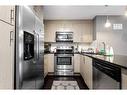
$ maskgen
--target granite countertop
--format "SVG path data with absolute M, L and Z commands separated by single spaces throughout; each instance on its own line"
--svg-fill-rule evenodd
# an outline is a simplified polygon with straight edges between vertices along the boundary
M 92 58 L 97 59 L 108 62 L 109 63 L 116 65 L 123 68 L 127 69 L 127 56 L 121 55 L 107 56 L 99 55 L 93 54 L 89 54 L 77 52 L 74 52 L 74 54 L 81 54 L 85 56 L 91 57 Z M 44 53 L 47 54 L 56 54 L 53 52 L 46 52 L 48 53 Z
M 92 54 L 82 54 L 82 55 L 90 57 L 95 59 L 99 59 L 103 61 L 105 61 L 112 64 L 116 65 L 123 68 L 127 69 L 127 56 L 121 55 L 107 56 L 100 55 Z

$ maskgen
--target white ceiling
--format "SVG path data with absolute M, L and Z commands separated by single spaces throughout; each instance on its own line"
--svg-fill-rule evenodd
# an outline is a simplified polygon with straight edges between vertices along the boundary
M 46 20 L 65 20 L 66 18 L 66 20 L 70 19 L 68 20 L 83 19 L 92 19 L 97 15 L 124 15 L 125 10 L 125 6 L 107 6 L 109 7 L 101 6 L 43 6 L 44 18 Z

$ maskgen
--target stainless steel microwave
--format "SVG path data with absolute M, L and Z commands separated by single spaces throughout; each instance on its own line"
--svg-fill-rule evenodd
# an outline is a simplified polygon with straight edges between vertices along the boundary
M 73 32 L 56 32 L 56 42 L 73 42 Z

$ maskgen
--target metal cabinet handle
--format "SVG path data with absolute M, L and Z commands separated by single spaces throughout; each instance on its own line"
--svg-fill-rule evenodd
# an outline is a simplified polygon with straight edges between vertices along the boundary
M 11 25 L 12 24 L 14 20 L 14 9 L 11 9 L 10 20 Z
M 13 37 L 13 31 L 10 31 L 10 47 L 12 42 L 14 40 Z

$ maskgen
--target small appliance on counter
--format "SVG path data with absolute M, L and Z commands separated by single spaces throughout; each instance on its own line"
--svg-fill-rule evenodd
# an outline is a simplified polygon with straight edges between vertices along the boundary
M 75 53 L 80 53 L 79 49 L 79 45 L 77 44 L 78 45 L 74 46 L 74 53 L 77 54 Z
M 49 43 L 44 43 L 44 53 L 50 53 L 51 51 L 51 44 Z
M 94 52 L 93 48 L 90 48 L 86 49 L 82 49 L 81 52 L 82 53 L 90 54 L 94 54 Z

